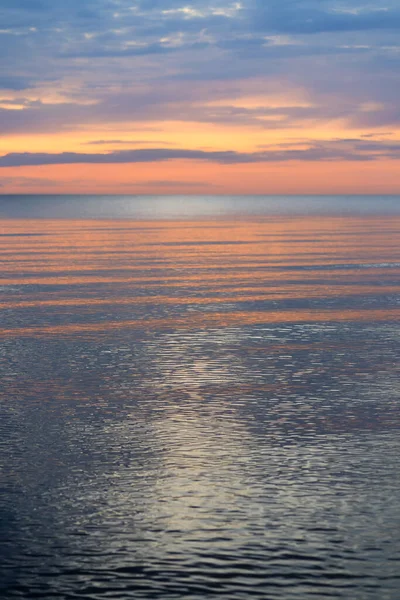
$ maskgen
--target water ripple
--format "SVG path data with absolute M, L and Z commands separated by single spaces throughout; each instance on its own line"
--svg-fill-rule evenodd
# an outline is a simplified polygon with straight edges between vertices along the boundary
M 289 217 L 202 221 L 116 221 L 4 220 L 0 251 L 5 266 L 0 279 L 1 334 L 0 443 L 0 586 L 2 598 L 96 599 L 113 598 L 268 600 L 325 598 L 397 600 L 400 594 L 399 567 L 400 480 L 398 467 L 400 415 L 399 354 L 399 217 Z

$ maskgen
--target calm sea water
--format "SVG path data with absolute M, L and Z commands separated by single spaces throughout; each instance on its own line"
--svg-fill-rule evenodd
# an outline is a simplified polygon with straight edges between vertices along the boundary
M 1 418 L 0 423 L 0 590 L 2 598 L 97 599 L 109 598 L 269 600 L 341 598 L 352 600 L 398 600 L 400 596 L 400 378 L 400 198 L 168 198 L 0 197 Z

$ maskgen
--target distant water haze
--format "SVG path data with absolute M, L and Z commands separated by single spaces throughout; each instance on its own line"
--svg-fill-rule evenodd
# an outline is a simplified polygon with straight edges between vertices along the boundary
M 154 219 L 240 216 L 250 215 L 303 214 L 400 214 L 400 196 L 312 196 L 148 196 L 56 195 L 2 195 L 0 199 L 0 217 L 75 218 L 111 218 Z
M 349 600 L 395 600 L 399 599 L 400 449 L 400 219 L 398 197 L 166 197 L 4 196 L 0 198 L 0 363 L 1 379 L 0 394 L 0 592 L 1 598 L 99 599 L 284 600 L 338 598 Z

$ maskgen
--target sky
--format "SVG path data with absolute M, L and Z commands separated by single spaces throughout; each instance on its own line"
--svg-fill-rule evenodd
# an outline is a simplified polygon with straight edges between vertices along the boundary
M 400 194 L 400 6 L 399 0 L 240 0 L 0 0 L 0 193 L 243 194 Z

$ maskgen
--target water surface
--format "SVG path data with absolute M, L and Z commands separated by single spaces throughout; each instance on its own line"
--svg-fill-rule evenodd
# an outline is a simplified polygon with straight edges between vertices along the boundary
M 310 214 L 280 214 L 272 210 L 238 210 L 237 200 L 221 199 L 229 207 L 214 214 L 188 204 L 181 219 L 177 205 L 164 200 L 162 218 L 156 210 L 131 216 L 136 204 L 132 201 L 127 215 L 87 219 L 93 206 L 74 198 L 80 219 L 25 210 L 21 199 L 9 210 L 9 198 L 0 203 L 4 218 L 0 223 L 1 413 L 0 584 L 3 598 L 60 598 L 259 599 L 341 598 L 359 600 L 397 600 L 400 596 L 399 353 L 400 215 L 318 210 Z

